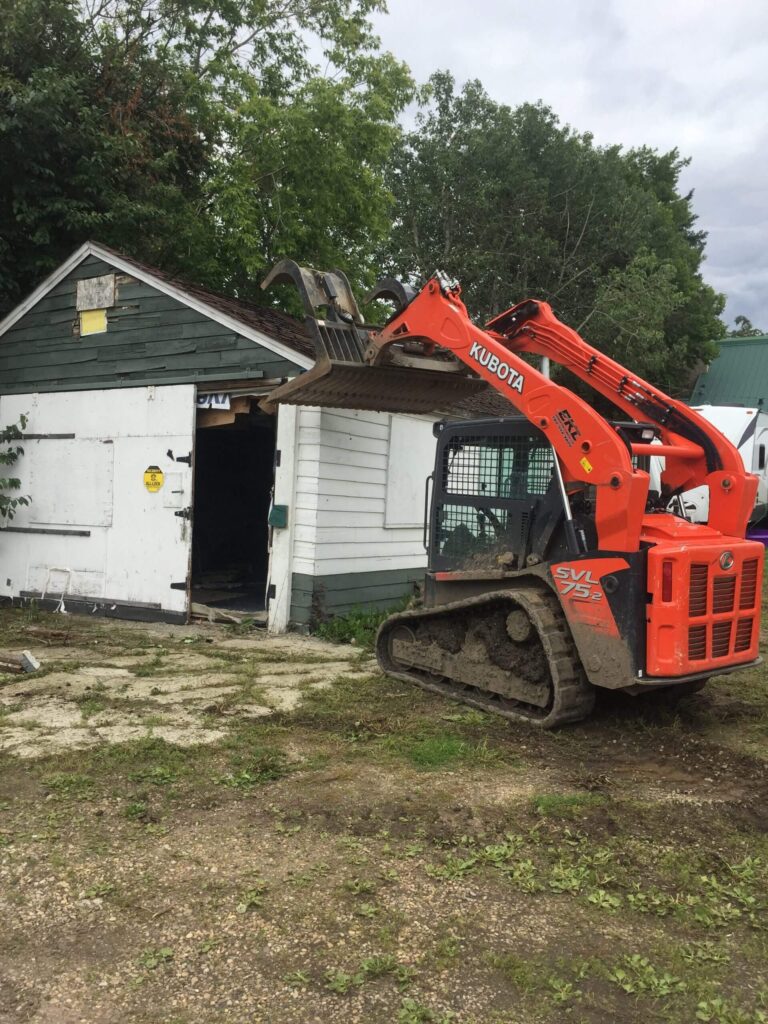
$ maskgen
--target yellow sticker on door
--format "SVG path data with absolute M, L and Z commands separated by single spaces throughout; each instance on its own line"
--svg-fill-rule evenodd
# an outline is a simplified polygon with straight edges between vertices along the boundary
M 591 473 L 593 469 L 593 466 L 589 460 L 585 457 L 580 459 L 580 464 L 586 473 Z
M 150 464 L 144 472 L 143 478 L 146 489 L 151 493 L 155 493 L 159 491 L 163 485 L 164 479 L 164 474 L 160 467 Z

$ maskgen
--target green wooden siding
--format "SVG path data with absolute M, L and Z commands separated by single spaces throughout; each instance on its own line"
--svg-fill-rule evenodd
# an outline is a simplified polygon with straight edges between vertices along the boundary
M 424 568 L 386 570 L 318 576 L 293 573 L 290 622 L 295 626 L 312 627 L 325 617 L 345 614 L 356 609 L 374 609 L 385 610 L 396 605 L 414 592 L 414 584 L 424 580 Z
M 271 379 L 297 375 L 301 368 L 145 283 L 127 277 L 108 264 L 90 255 L 0 338 L 0 393 L 9 394 L 95 389 L 154 384 L 175 384 L 255 378 Z M 78 320 L 76 309 L 76 280 L 113 273 L 118 274 L 118 296 L 116 306 L 108 311 L 108 332 L 81 337 L 72 331 Z

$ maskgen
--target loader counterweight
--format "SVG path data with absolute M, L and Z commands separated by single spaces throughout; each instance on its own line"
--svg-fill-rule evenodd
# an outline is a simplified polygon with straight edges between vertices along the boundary
M 744 539 L 700 536 L 700 528 L 671 516 L 667 525 L 672 538 L 648 549 L 648 583 L 651 600 L 648 605 L 647 672 L 648 676 L 672 676 L 706 671 L 716 675 L 720 666 L 734 667 L 752 662 L 758 657 L 759 640 L 760 592 L 764 555 L 764 545 Z M 694 536 L 684 539 L 688 526 L 693 528 Z M 660 531 L 661 522 L 654 529 Z

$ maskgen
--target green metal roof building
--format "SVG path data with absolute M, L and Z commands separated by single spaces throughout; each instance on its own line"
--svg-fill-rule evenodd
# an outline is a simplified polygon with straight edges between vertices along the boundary
M 705 404 L 754 406 L 768 410 L 768 335 L 754 337 L 728 338 L 719 342 L 719 355 L 697 379 L 691 397 L 690 404 L 696 406 Z

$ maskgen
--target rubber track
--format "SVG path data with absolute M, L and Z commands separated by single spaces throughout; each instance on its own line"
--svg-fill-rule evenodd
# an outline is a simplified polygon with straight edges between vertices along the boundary
M 494 593 L 443 606 L 437 609 L 417 609 L 396 614 L 387 619 L 379 630 L 376 647 L 379 665 L 387 674 L 448 698 L 501 716 L 514 721 L 522 721 L 539 728 L 550 729 L 588 717 L 594 707 L 595 689 L 586 679 L 569 629 L 557 597 L 551 593 L 535 587 Z M 388 634 L 399 625 L 411 625 L 415 620 L 440 618 L 442 612 L 448 617 L 463 610 L 472 614 L 502 603 L 509 607 L 509 601 L 524 606 L 535 626 L 548 660 L 554 692 L 551 706 L 546 711 L 490 692 L 481 687 L 424 678 L 418 671 L 404 672 L 396 667 L 389 655 Z

